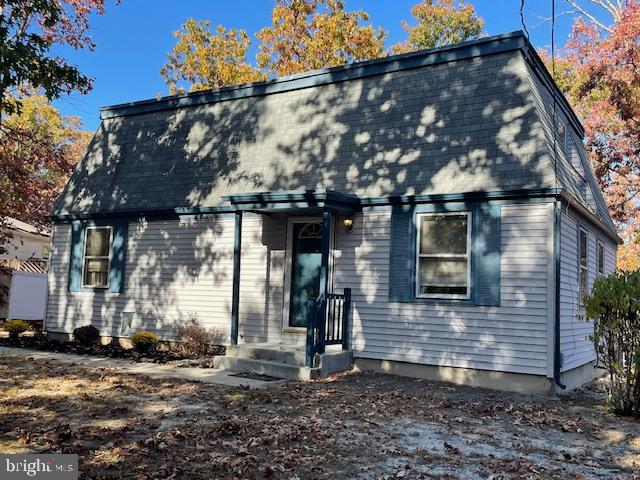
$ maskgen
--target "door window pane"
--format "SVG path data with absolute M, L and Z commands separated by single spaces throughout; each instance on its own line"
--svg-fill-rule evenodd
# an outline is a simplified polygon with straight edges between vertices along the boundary
M 292 258 L 290 292 L 290 310 L 289 327 L 306 327 L 308 314 L 309 302 L 316 299 L 319 294 L 322 251 L 322 224 L 315 222 L 308 223 L 293 223 Z

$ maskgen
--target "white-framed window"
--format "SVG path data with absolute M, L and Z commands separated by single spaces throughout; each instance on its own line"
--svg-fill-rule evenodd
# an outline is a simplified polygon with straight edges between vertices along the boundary
M 579 266 L 579 301 L 581 306 L 584 302 L 583 299 L 588 293 L 588 238 L 587 231 L 581 228 L 579 230 L 578 252 Z
M 83 261 L 83 278 L 82 283 L 83 287 L 100 288 L 108 288 L 108 283 L 111 243 L 111 237 L 112 231 L 110 226 L 101 226 L 99 227 L 87 227 L 85 233 L 85 239 Z
M 416 297 L 421 298 L 448 298 L 467 299 L 470 295 L 470 240 L 471 216 L 470 212 L 457 212 L 453 213 L 417 214 Z
M 599 240 L 598 239 L 597 244 L 597 256 L 598 274 L 600 275 L 604 275 L 605 271 L 605 246 L 603 241 Z

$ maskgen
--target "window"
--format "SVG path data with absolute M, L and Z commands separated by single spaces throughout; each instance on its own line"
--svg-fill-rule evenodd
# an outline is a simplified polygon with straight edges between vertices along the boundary
M 87 227 L 86 232 L 83 265 L 83 286 L 101 288 L 108 288 L 108 276 L 110 255 L 111 233 L 111 227 Z
M 416 286 L 416 296 L 424 298 L 469 298 L 470 268 L 469 258 L 470 222 L 470 216 L 469 212 L 450 214 L 418 214 Z
M 566 123 L 565 123 L 564 119 L 560 118 L 557 123 L 557 140 L 560 146 L 566 151 L 567 149 L 567 139 L 568 139 Z
M 582 306 L 584 297 L 588 294 L 588 267 L 587 232 L 581 228 L 579 231 L 579 297 L 580 303 Z
M 604 275 L 605 266 L 604 265 L 605 261 L 604 256 L 605 258 L 605 247 L 603 242 L 599 240 L 598 239 L 597 246 L 598 271 L 599 275 Z

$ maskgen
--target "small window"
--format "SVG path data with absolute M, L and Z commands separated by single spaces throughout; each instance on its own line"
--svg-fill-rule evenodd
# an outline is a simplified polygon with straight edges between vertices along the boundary
M 599 275 L 604 275 L 605 269 L 605 246 L 603 242 L 599 240 L 597 243 L 597 251 L 598 267 L 598 271 Z
M 580 303 L 582 306 L 584 297 L 588 294 L 588 265 L 587 232 L 581 228 L 579 231 L 579 297 Z
M 418 224 L 417 241 L 416 296 L 424 298 L 469 298 L 470 269 L 469 264 L 470 214 L 465 212 L 453 214 L 422 214 L 417 216 Z
M 110 255 L 111 235 L 111 227 L 87 227 L 86 232 L 83 265 L 83 286 L 98 288 L 108 288 L 108 275 Z
M 568 131 L 567 127 L 566 122 L 562 116 L 557 121 L 557 140 L 560 147 L 566 152 L 568 151 Z

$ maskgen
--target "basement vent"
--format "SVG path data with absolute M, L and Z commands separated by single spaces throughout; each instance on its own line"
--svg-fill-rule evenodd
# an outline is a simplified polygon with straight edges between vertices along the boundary
M 122 314 L 120 330 L 120 336 L 125 337 L 129 337 L 131 334 L 131 327 L 133 322 L 133 318 L 134 312 L 123 312 Z

